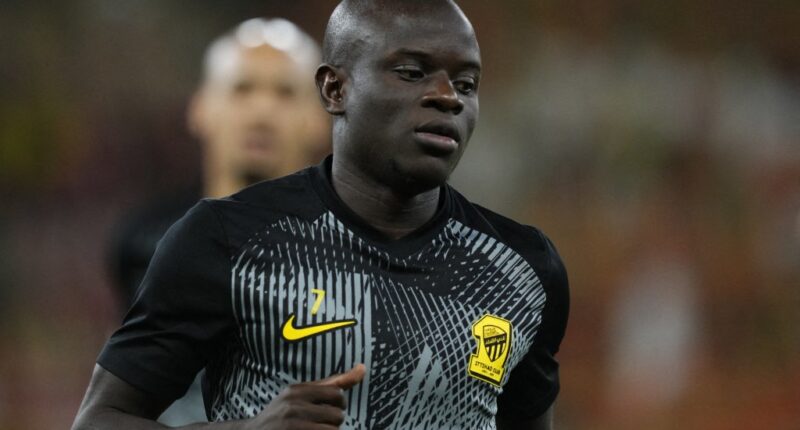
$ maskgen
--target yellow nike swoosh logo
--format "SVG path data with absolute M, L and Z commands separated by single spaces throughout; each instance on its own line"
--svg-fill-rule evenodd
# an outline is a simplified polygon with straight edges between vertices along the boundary
M 293 313 L 284 324 L 282 330 L 283 338 L 289 341 L 296 341 L 305 339 L 319 334 L 346 327 L 355 325 L 357 321 L 353 319 L 329 322 L 302 327 L 295 327 L 294 324 L 295 315 Z

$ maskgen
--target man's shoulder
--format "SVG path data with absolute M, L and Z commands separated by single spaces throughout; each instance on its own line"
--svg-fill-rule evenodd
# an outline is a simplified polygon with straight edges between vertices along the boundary
M 553 242 L 537 227 L 521 223 L 478 204 L 470 202 L 459 194 L 460 206 L 465 220 L 471 228 L 480 230 L 506 245 L 520 256 L 533 268 L 550 297 L 556 297 L 559 304 L 554 308 L 566 315 L 568 304 L 568 283 L 566 269 L 562 260 Z
M 535 226 L 522 223 L 476 203 L 470 201 L 458 192 L 453 193 L 460 202 L 460 206 L 465 222 L 471 227 L 479 230 L 505 243 L 519 253 L 526 254 L 533 252 L 548 251 L 549 241 L 542 231 Z
M 461 216 L 467 225 L 488 235 L 503 243 L 522 257 L 535 269 L 538 274 L 548 277 L 564 275 L 565 271 L 561 258 L 555 246 L 548 236 L 539 228 L 535 226 L 521 223 L 478 204 L 471 202 L 457 192 L 452 193 L 459 201 Z
M 130 259 L 139 260 L 146 267 L 147 263 L 152 255 L 157 243 L 172 224 L 181 219 L 187 211 L 193 207 L 201 198 L 200 187 L 193 186 L 157 195 L 145 203 L 126 211 L 125 215 L 118 220 L 114 227 L 110 250 L 127 265 Z
M 275 201 L 275 197 L 285 198 L 291 196 L 297 196 L 305 191 L 310 190 L 309 182 L 310 168 L 306 168 L 289 175 L 273 179 L 265 180 L 246 187 L 235 193 L 229 196 L 219 200 L 225 202 L 233 202 L 264 207 L 273 206 L 281 203 Z
M 136 231 L 146 230 L 155 228 L 160 229 L 162 233 L 173 223 L 189 210 L 201 197 L 200 186 L 194 186 L 182 188 L 158 194 L 137 206 L 126 211 L 126 215 L 121 218 L 118 225 L 127 227 Z
M 233 225 L 238 229 L 248 230 L 248 226 L 262 226 L 289 217 L 308 219 L 314 219 L 324 212 L 324 207 L 317 195 L 309 179 L 311 167 L 290 175 L 257 183 L 247 187 L 227 197 L 219 199 L 205 199 L 201 202 L 213 209 L 222 224 L 226 226 Z

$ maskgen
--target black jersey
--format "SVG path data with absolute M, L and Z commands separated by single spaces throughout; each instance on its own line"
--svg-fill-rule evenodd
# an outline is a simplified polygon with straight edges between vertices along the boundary
M 565 329 L 568 305 L 567 274 L 551 242 L 537 228 L 521 225 L 471 203 L 449 186 L 442 187 L 439 208 L 432 220 L 405 238 L 389 241 L 352 212 L 338 198 L 329 182 L 330 158 L 320 165 L 287 177 L 252 186 L 224 200 L 202 200 L 171 228 L 160 244 L 124 325 L 112 336 L 97 361 L 102 367 L 143 391 L 170 399 L 181 395 L 199 369 L 206 366 L 204 393 L 208 415 L 213 421 L 254 417 L 288 385 L 327 377 L 363 362 L 368 369 L 363 381 L 347 392 L 348 404 L 343 429 L 426 428 L 492 429 L 497 408 L 531 418 L 547 410 L 559 390 L 556 354 Z
M 130 307 L 134 295 L 142 280 L 159 241 L 169 228 L 173 224 L 183 216 L 202 196 L 201 187 L 197 185 L 187 189 L 161 196 L 128 214 L 115 226 L 114 233 L 108 255 L 109 271 L 122 304 L 126 310 Z

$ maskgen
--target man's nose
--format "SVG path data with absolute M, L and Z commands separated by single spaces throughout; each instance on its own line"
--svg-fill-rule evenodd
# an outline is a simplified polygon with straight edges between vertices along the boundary
M 457 115 L 464 109 L 464 102 L 460 99 L 457 91 L 446 73 L 440 72 L 432 76 L 432 82 L 422 101 L 424 107 L 432 107 L 444 112 L 451 112 Z

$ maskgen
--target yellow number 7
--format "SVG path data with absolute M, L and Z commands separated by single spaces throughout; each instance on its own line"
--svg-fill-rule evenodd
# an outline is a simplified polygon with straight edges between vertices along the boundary
M 316 295 L 316 298 L 311 310 L 311 314 L 314 315 L 316 314 L 324 298 L 325 294 L 325 290 L 315 289 L 311 289 L 312 293 Z

